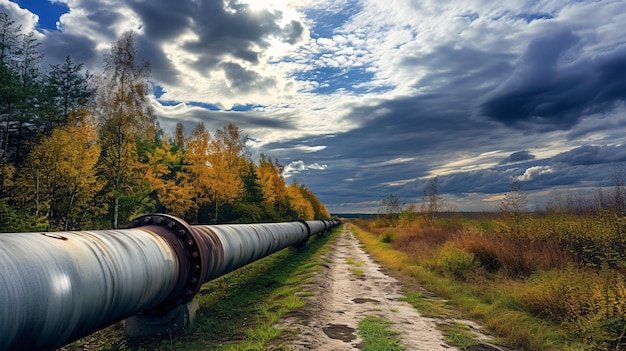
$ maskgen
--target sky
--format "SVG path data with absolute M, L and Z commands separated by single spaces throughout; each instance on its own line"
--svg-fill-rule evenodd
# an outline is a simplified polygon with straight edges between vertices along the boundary
M 541 208 L 558 194 L 593 192 L 612 185 L 611 175 L 626 163 L 626 1 L 559 0 L 473 0 L 290 0 L 0 0 L 0 10 L 8 13 L 26 31 L 36 32 L 45 65 L 63 62 L 68 54 L 92 72 L 102 72 L 103 56 L 124 31 L 135 32 L 138 55 L 152 64 L 153 105 L 163 128 L 171 132 L 179 121 L 190 131 L 200 120 L 213 132 L 233 121 L 251 138 L 247 144 L 254 158 L 263 153 L 283 163 L 288 184 L 296 180 L 313 191 L 332 213 L 375 213 L 381 206 L 381 200 L 394 193 L 405 206 L 421 203 L 428 180 L 438 176 L 441 194 L 449 209 L 461 211 L 497 210 L 513 179 L 519 180 L 532 208 Z

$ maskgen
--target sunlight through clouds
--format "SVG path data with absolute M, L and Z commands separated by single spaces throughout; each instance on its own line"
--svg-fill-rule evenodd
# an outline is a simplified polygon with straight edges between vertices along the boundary
M 370 208 L 389 193 L 389 187 L 407 202 L 417 201 L 429 178 L 439 176 L 443 192 L 462 209 L 473 209 L 472 204 L 491 203 L 508 190 L 508 181 L 516 176 L 529 191 L 529 200 L 540 205 L 550 188 L 590 188 L 604 185 L 612 167 L 626 161 L 626 92 L 624 88 L 626 53 L 623 24 L 626 20 L 626 2 L 618 0 L 514 1 L 309 0 L 171 1 L 61 0 L 70 10 L 56 18 L 44 14 L 32 1 L 0 0 L 0 8 L 16 17 L 25 30 L 36 30 L 45 56 L 44 66 L 62 61 L 70 54 L 92 72 L 102 71 L 102 56 L 121 33 L 132 29 L 137 34 L 138 56 L 151 61 L 154 106 L 162 127 L 169 133 L 179 121 L 190 131 L 200 121 L 213 131 L 233 122 L 254 140 L 250 145 L 254 158 L 266 153 L 286 165 L 286 174 L 311 188 L 332 211 L 350 212 Z

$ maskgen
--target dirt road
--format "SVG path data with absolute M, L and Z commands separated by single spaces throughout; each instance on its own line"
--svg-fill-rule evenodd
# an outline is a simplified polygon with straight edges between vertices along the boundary
M 358 322 L 368 316 L 378 316 L 393 322 L 393 328 L 402 332 L 400 337 L 407 350 L 457 350 L 457 348 L 446 345 L 440 332 L 435 329 L 435 320 L 421 316 L 410 304 L 397 300 L 402 296 L 400 283 L 394 278 L 381 272 L 381 267 L 360 248 L 358 240 L 354 237 L 348 226 L 342 226 L 338 238 L 327 255 L 324 271 L 315 278 L 316 282 L 305 287 L 305 291 L 313 291 L 315 295 L 305 297 L 307 305 L 295 313 L 290 314 L 280 321 L 279 325 L 293 333 L 282 333 L 289 339 L 281 341 L 292 346 L 293 350 L 362 350 L 362 340 L 357 332 Z

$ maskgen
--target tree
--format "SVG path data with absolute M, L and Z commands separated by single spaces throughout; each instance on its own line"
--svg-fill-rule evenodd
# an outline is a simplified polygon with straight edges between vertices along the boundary
M 611 172 L 610 177 L 612 183 L 614 187 L 613 192 L 613 207 L 615 212 L 618 216 L 622 216 L 626 215 L 626 171 L 625 166 L 621 165 L 613 168 Z
M 441 207 L 441 199 L 439 185 L 439 180 L 438 176 L 434 177 L 435 178 L 430 178 L 423 192 L 425 211 L 428 214 L 430 226 L 434 226 L 436 214 L 440 211 Z
M 70 125 L 56 128 L 49 137 L 45 137 L 33 150 L 29 156 L 27 166 L 18 181 L 21 197 L 26 207 L 39 218 L 41 223 L 46 222 L 46 230 L 68 230 L 78 228 L 83 218 L 89 213 L 93 216 L 102 214 L 102 204 L 94 202 L 94 194 L 98 192 L 102 185 L 98 180 L 96 174 L 96 165 L 100 152 L 94 126 L 89 124 L 85 119 L 81 119 L 76 126 Z
M 510 191 L 506 194 L 504 199 L 500 205 L 500 210 L 512 219 L 514 234 L 519 234 L 521 231 L 521 227 L 523 216 L 526 215 L 528 202 L 526 193 L 523 191 L 520 180 L 516 178 L 511 178 L 510 183 Z
M 33 31 L 28 34 L 20 35 L 15 39 L 14 49 L 7 52 L 8 56 L 3 59 L 7 62 L 3 65 L 2 80 L 5 85 L 2 90 L 2 112 L 5 124 L 3 153 L 10 162 L 20 164 L 26 159 L 29 149 L 28 139 L 36 139 L 41 121 L 40 109 L 43 98 L 43 91 L 41 82 L 39 65 L 43 57 L 37 50 L 40 44 L 35 37 Z
M 296 218 L 307 220 L 314 220 L 315 214 L 313 207 L 309 201 L 303 196 L 302 190 L 300 186 L 297 182 L 293 182 L 292 184 L 287 187 L 287 195 L 289 199 L 289 203 L 296 214 Z
M 11 19 L 9 15 L 4 12 L 0 12 L 0 65 L 8 65 L 8 59 L 15 49 L 14 47 L 17 43 L 17 39 L 21 30 L 21 26 L 16 26 L 15 21 Z
M 46 91 L 49 105 L 46 112 L 47 116 L 45 128 L 50 130 L 57 126 L 66 124 L 71 113 L 82 106 L 86 106 L 93 92 L 88 83 L 90 76 L 89 72 L 82 74 L 83 64 L 77 64 L 68 56 L 63 64 L 51 65 L 51 69 L 46 76 Z
M 186 146 L 184 162 L 182 167 L 183 175 L 183 186 L 188 187 L 191 194 L 192 207 L 189 209 L 194 212 L 194 222 L 198 222 L 198 211 L 200 207 L 210 202 L 209 191 L 211 185 L 208 164 L 209 147 L 211 139 L 211 135 L 206 129 L 204 123 L 201 122 L 196 125 L 187 141 L 185 142 Z
M 325 206 L 318 198 L 314 193 L 303 184 L 301 184 L 300 187 L 301 192 L 304 198 L 308 200 L 311 204 L 314 211 L 314 219 L 329 219 L 331 218 L 330 214 Z
M 10 65 L 18 40 L 21 27 L 16 25 L 14 20 L 11 19 L 7 13 L 0 12 L 0 113 L 3 123 L 3 129 L 0 138 L 0 157 L 5 165 L 8 165 L 9 159 L 9 146 L 11 123 L 15 113 L 16 105 L 19 99 L 19 95 L 20 87 L 18 74 Z M 7 173 L 0 175 L 5 179 Z
M 391 194 L 385 198 L 381 202 L 381 207 L 379 210 L 379 215 L 391 226 L 395 226 L 397 223 L 399 215 L 402 211 L 402 204 L 401 204 L 398 196 L 394 194 Z
M 264 196 L 264 205 L 268 215 L 268 220 L 279 220 L 285 213 L 287 209 L 286 198 L 286 183 L 282 174 L 284 167 L 277 161 L 263 154 L 261 154 L 258 167 L 258 172 Z
M 170 144 L 163 142 L 160 146 L 156 147 L 152 153 L 148 154 L 148 162 L 149 166 L 146 178 L 150 183 L 152 188 L 156 193 L 157 198 L 161 205 L 165 207 L 167 213 L 184 218 L 188 215 L 193 206 L 192 195 L 192 190 L 188 183 L 184 183 L 181 171 L 184 155 L 180 149 L 177 150 Z
M 136 52 L 134 36 L 132 32 L 126 32 L 111 46 L 111 50 L 104 58 L 105 64 L 104 71 L 97 88 L 96 111 L 100 126 L 100 139 L 102 150 L 100 161 L 100 175 L 106 183 L 113 201 L 112 224 L 114 228 L 118 227 L 121 199 L 132 199 L 135 204 L 144 201 L 136 198 L 132 195 L 144 192 L 140 175 L 146 171 L 142 169 L 137 150 L 137 143 L 147 141 L 154 140 L 159 129 L 157 121 L 147 95 L 149 87 L 150 66 L 148 62 L 136 64 Z
M 242 171 L 241 178 L 243 183 L 244 191 L 242 200 L 246 203 L 259 206 L 263 203 L 264 197 L 263 193 L 263 189 L 260 183 L 260 179 L 255 165 L 252 161 L 248 160 L 247 165 L 245 165 Z
M 208 156 L 210 186 L 209 184 L 210 199 L 214 206 L 214 223 L 219 223 L 219 210 L 221 206 L 227 203 L 232 203 L 244 194 L 244 189 L 241 175 L 247 162 L 244 153 L 247 136 L 242 135 L 236 124 L 230 123 L 222 129 L 217 131 L 211 141 Z
M 179 149 L 184 150 L 185 144 L 185 140 L 186 136 L 185 129 L 184 125 L 180 122 L 179 121 L 176 125 L 175 130 L 173 144 Z

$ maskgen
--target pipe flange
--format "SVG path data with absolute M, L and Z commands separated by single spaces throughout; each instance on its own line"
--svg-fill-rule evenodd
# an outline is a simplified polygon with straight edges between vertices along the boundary
M 150 230 L 162 237 L 171 245 L 178 257 L 179 263 L 179 272 L 178 279 L 172 292 L 164 302 L 142 313 L 150 315 L 162 315 L 170 311 L 178 306 L 183 305 L 191 301 L 200 289 L 202 284 L 201 278 L 203 277 L 205 268 L 203 264 L 206 248 L 203 248 L 204 244 L 187 223 L 183 220 L 173 216 L 165 214 L 150 214 L 133 219 L 127 226 L 127 228 L 141 228 L 146 230 Z
M 294 219 L 296 220 L 292 220 L 292 222 L 298 222 L 303 224 L 307 231 L 307 235 L 305 239 L 301 242 L 297 244 L 293 245 L 294 248 L 299 249 L 305 248 L 312 234 L 311 232 L 311 228 L 307 222 L 303 219 Z

